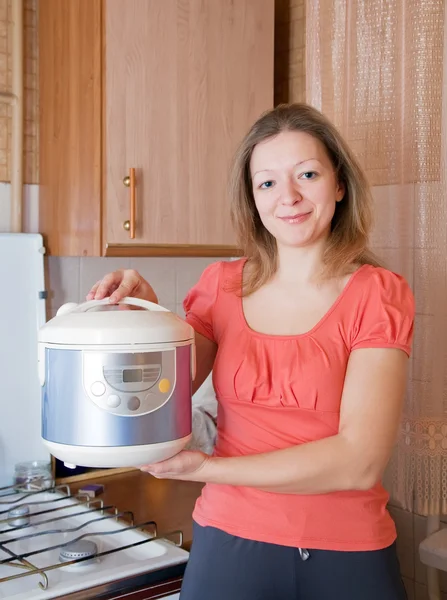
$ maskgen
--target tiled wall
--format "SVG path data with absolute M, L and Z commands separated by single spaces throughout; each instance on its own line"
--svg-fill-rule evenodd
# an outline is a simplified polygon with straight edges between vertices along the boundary
M 24 54 L 25 64 L 24 85 L 25 89 L 24 98 L 25 135 L 24 140 L 24 177 L 26 183 L 37 183 L 38 179 L 38 71 L 37 16 L 37 0 L 24 0 L 24 22 L 25 26 L 24 37 Z M 12 66 L 12 59 L 11 50 L 12 46 L 11 7 L 13 0 L 0 0 L 0 91 L 11 92 Z M 0 181 L 10 181 L 11 116 L 10 105 L 0 102 Z
M 414 344 L 410 367 L 414 375 L 421 367 L 420 356 L 424 353 L 422 329 L 417 323 L 425 322 L 420 319 L 430 318 L 432 300 L 427 291 L 432 287 L 420 276 L 414 278 L 415 273 L 424 273 L 424 261 L 430 258 L 424 250 L 424 244 L 415 239 L 415 224 L 418 198 L 429 195 L 426 189 L 422 192 L 418 184 L 373 186 L 373 194 L 376 223 L 371 242 L 375 253 L 385 262 L 385 266 L 403 275 L 411 285 L 416 299 L 417 315 Z M 397 545 L 402 571 L 408 590 L 409 600 L 428 600 L 426 581 L 426 567 L 419 561 L 418 548 L 420 543 L 426 536 L 426 518 L 403 510 L 394 505 L 390 510 L 398 529 L 398 540 Z M 442 600 L 447 600 L 447 574 L 441 574 Z M 418 375 L 409 386 L 409 394 L 416 394 Z M 435 184 L 429 184 L 433 189 L 433 198 L 438 199 L 440 194 Z M 398 218 L 404 214 L 406 218 Z
M 206 266 L 220 259 L 216 258 L 69 258 L 48 257 L 46 263 L 46 278 L 49 295 L 47 304 L 49 317 L 53 316 L 58 308 L 65 302 L 79 302 L 83 300 L 93 284 L 109 272 L 119 269 L 131 268 L 139 271 L 144 278 L 150 282 L 158 296 L 160 304 L 183 316 L 182 302 L 187 292 L 198 280 Z
M 69 301 L 82 302 L 91 285 L 108 272 L 121 268 L 136 268 L 151 283 L 159 296 L 160 303 L 182 315 L 182 302 L 186 293 L 197 280 L 205 267 L 217 259 L 143 258 L 117 259 L 93 258 L 51 258 L 47 258 L 47 288 L 49 292 L 48 311 L 51 318 L 60 305 Z M 275 49 L 275 103 L 305 100 L 305 0 L 276 0 Z M 398 529 L 398 550 L 402 573 L 408 592 L 409 600 L 427 600 L 426 571 L 418 557 L 418 545 L 425 536 L 426 518 L 391 506 L 390 510 Z M 36 0 L 25 0 L 26 46 L 26 181 L 35 183 L 38 179 L 37 126 L 37 71 Z M 395 224 L 391 216 L 377 228 L 373 240 L 375 249 L 388 263 L 390 267 L 404 274 L 411 281 L 412 266 L 405 263 L 405 254 L 392 247 L 392 240 L 397 239 L 392 230 Z M 8 25 L 11 18 L 11 0 L 0 0 L 0 89 L 9 89 L 11 73 L 10 36 Z M 0 181 L 9 179 L 10 120 L 7 107 L 0 104 Z M 389 190 L 382 187 L 374 190 L 376 203 L 380 204 Z M 443 600 L 447 600 L 447 576 L 442 579 Z M 2 192 L 0 187 L 0 216 L 5 215 L 1 208 Z
M 305 101 L 305 0 L 276 0 L 275 9 L 275 104 L 281 103 Z
M 426 568 L 419 560 L 418 549 L 419 544 L 426 536 L 426 518 L 394 507 L 389 507 L 390 512 L 396 524 L 398 532 L 397 548 L 401 567 L 401 571 L 408 595 L 408 600 L 428 600 Z M 440 573 L 442 593 L 441 600 L 447 600 L 447 573 Z M 447 527 L 443 522 L 442 526 Z

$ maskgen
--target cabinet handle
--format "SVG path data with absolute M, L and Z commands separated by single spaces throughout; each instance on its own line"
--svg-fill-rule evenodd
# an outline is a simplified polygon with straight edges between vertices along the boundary
M 130 187 L 130 220 L 126 220 L 123 225 L 124 229 L 130 232 L 130 238 L 133 239 L 135 238 L 136 220 L 136 183 L 135 168 L 129 168 L 129 176 L 127 176 L 123 179 L 123 183 L 126 187 Z

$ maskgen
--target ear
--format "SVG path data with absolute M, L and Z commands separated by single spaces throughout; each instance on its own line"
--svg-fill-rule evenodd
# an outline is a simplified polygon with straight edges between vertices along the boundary
M 339 202 L 344 198 L 346 190 L 343 182 L 339 181 L 337 184 L 336 193 L 336 202 Z

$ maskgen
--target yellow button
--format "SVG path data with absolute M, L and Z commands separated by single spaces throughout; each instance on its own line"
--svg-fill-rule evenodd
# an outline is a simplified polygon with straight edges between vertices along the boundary
M 161 379 L 159 383 L 159 388 L 160 392 L 165 393 L 169 392 L 171 385 L 169 380 L 167 379 Z

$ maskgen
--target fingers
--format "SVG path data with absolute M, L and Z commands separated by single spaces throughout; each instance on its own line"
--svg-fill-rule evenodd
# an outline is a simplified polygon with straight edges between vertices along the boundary
M 124 275 L 124 271 L 116 271 L 107 275 L 96 285 L 96 289 L 93 298 L 97 300 L 100 300 L 110 295 L 119 285 Z
M 100 300 L 109 296 L 111 302 L 116 303 L 126 296 L 130 296 L 140 285 L 141 278 L 135 270 L 119 270 L 105 276 L 103 279 L 99 281 L 92 287 L 87 296 L 87 300 Z
M 132 296 L 136 291 L 140 285 L 141 281 L 140 275 L 134 270 L 126 270 L 120 283 L 118 287 L 113 292 L 111 295 L 110 300 L 113 303 L 119 302 L 123 298 L 127 296 Z
M 88 293 L 86 297 L 87 300 L 92 300 L 95 298 L 96 292 L 102 280 L 99 280 L 94 284 Z

